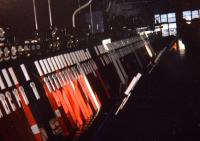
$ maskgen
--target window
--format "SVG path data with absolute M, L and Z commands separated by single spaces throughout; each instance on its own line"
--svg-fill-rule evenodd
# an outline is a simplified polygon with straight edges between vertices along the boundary
M 183 18 L 187 20 L 186 21 L 187 24 L 191 24 L 191 20 L 194 19 L 198 18 L 199 20 L 200 16 L 200 10 L 192 10 L 194 11 L 189 10 L 187 11 L 183 11 Z
M 162 31 L 162 36 L 164 37 L 169 36 L 169 31 L 168 24 L 162 24 L 162 28 L 163 26 Z
M 172 12 L 170 13 L 162 14 L 158 15 L 160 14 L 157 14 L 153 17 L 155 17 L 155 23 L 161 23 L 162 25 L 162 36 L 165 37 L 171 35 L 172 35 L 176 36 L 177 34 L 177 30 L 176 17 L 176 13 Z
M 167 14 L 162 14 L 161 17 L 161 23 L 167 23 L 168 19 L 167 21 Z
M 198 10 L 194 10 L 193 12 L 192 10 L 192 19 L 199 18 L 199 11 Z
M 174 37 L 177 33 L 177 24 L 175 23 L 169 23 L 169 35 L 174 35 Z
M 187 20 L 187 21 L 191 21 L 192 17 L 192 15 L 191 11 L 183 11 L 183 18 Z
M 168 13 L 168 22 L 176 22 L 176 14 L 174 13 Z
M 157 24 L 161 22 L 160 17 L 160 15 L 155 15 L 155 24 Z

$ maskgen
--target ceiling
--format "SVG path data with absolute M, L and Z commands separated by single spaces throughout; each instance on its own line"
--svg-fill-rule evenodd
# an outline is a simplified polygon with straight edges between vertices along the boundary
M 34 29 L 34 22 L 33 7 L 32 0 L 0 0 L 0 26 L 9 26 L 11 27 L 20 34 L 31 33 Z M 200 8 L 200 0 L 93 0 L 93 10 L 101 10 L 106 11 L 109 6 L 109 1 L 113 4 L 118 4 L 119 7 L 126 3 L 128 7 L 132 6 L 132 8 L 145 6 L 144 11 L 146 7 L 147 7 L 156 13 L 169 10 L 180 10 L 185 9 Z M 71 17 L 73 12 L 78 6 L 78 0 L 51 0 L 52 4 L 52 10 L 53 20 L 54 24 L 60 27 L 71 27 Z M 40 30 L 47 30 L 49 26 L 49 20 L 48 11 L 47 0 L 36 0 L 36 6 L 38 14 L 38 21 Z M 81 5 L 89 0 L 79 0 Z M 112 9 L 115 9 L 114 5 Z M 84 10 L 88 11 L 89 9 Z

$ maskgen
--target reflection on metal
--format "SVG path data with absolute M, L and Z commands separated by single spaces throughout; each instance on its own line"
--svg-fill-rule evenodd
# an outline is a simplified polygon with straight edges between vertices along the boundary
M 177 42 L 175 42 L 172 46 L 171 50 L 172 50 L 178 53 L 182 56 L 185 56 L 186 50 L 185 44 L 183 43 L 181 39 L 178 39 Z
M 132 92 L 139 81 L 141 79 L 142 75 L 143 74 L 139 73 L 135 76 L 134 76 L 131 82 L 124 93 L 126 97 L 125 97 L 120 105 L 115 113 L 116 116 L 120 111 L 121 111 L 128 101 L 130 97 L 132 94 Z
M 154 62 L 156 65 L 159 61 L 161 57 L 167 49 L 167 47 L 166 47 L 162 50 L 161 50 L 154 61 Z
M 183 44 L 182 40 L 178 40 L 179 48 L 180 51 L 182 51 L 186 49 L 184 43 Z
M 171 50 L 178 51 L 178 46 L 176 42 L 175 42 L 172 47 Z
M 191 21 L 187 21 L 186 24 L 191 24 Z
M 107 45 L 107 44 L 111 43 L 111 39 L 110 38 L 108 39 L 102 40 L 102 42 L 103 46 L 106 51 L 109 51 L 109 49 Z
M 144 31 L 142 36 L 142 34 L 140 34 L 140 37 L 144 43 L 145 49 L 146 49 L 148 54 L 149 54 L 149 55 L 151 59 L 155 54 L 153 54 L 153 48 L 152 48 L 150 43 L 149 40 L 146 39 L 149 39 L 149 35 L 148 37 L 149 33 L 152 33 L 150 32 Z M 142 32 L 141 31 L 141 33 L 142 33 Z
M 145 47 L 148 53 L 151 58 L 153 57 L 153 55 L 148 45 L 145 45 Z

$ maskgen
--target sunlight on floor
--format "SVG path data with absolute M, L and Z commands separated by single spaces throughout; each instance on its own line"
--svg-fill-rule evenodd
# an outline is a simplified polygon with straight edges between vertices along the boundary
M 183 41 L 179 39 L 178 42 L 179 47 L 179 51 L 180 55 L 184 56 L 186 52 L 185 44 L 182 42 Z

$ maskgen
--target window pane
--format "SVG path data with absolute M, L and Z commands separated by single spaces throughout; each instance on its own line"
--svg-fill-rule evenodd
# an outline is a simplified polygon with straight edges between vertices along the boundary
M 168 22 L 176 22 L 176 14 L 174 13 L 168 13 Z
M 193 11 L 192 12 L 192 19 L 199 18 L 199 11 L 197 10 Z
M 189 21 L 192 19 L 191 15 L 191 11 L 184 11 L 183 14 L 183 18 Z
M 172 35 L 176 36 L 177 32 L 177 24 L 175 23 L 170 23 L 169 26 L 169 34 Z
M 162 36 L 164 37 L 169 36 L 168 25 L 169 24 L 162 24 L 162 28 L 163 26 L 162 31 Z
M 163 23 L 167 22 L 167 14 L 162 14 L 161 17 L 161 23 Z
M 160 22 L 160 15 L 155 15 L 155 24 L 161 23 Z

